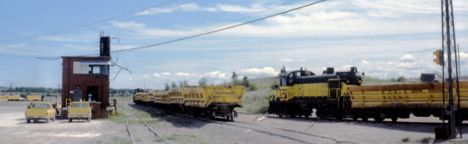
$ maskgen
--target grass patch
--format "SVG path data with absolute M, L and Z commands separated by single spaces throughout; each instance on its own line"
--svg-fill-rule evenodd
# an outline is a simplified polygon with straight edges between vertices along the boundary
M 109 120 L 117 123 L 125 123 L 126 121 L 126 115 L 120 112 L 116 113 L 118 114 L 112 115 L 109 116 Z
M 254 91 L 247 92 L 245 97 L 243 101 L 243 107 L 241 108 L 235 109 L 241 112 L 258 113 L 266 113 L 269 105 L 269 96 L 270 96 L 272 92 L 270 89 L 266 88 L 263 89 L 261 89 Z
M 113 142 L 111 143 L 116 144 L 132 144 L 132 141 L 129 139 L 117 137 L 114 137 L 113 140 Z

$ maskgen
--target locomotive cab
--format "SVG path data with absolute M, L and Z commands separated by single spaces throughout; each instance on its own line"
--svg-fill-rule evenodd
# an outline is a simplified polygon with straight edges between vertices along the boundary
M 362 83 L 362 75 L 364 74 L 359 74 L 357 68 L 355 67 L 351 67 L 349 71 L 335 72 L 334 73 L 334 68 L 330 67 L 328 67 L 323 73 L 322 75 L 315 75 L 313 72 L 301 69 L 300 70 L 292 71 L 288 73 L 286 71 L 282 71 L 280 75 L 280 86 L 292 86 L 295 84 L 319 83 L 325 83 L 330 79 L 339 79 L 343 82 L 350 85 L 361 85 Z
M 287 73 L 284 70 L 280 75 L 280 86 L 291 86 L 295 84 L 296 83 L 296 79 L 299 77 L 313 76 L 315 75 L 314 73 L 310 71 L 304 70 L 301 68 L 302 69 L 298 70 Z

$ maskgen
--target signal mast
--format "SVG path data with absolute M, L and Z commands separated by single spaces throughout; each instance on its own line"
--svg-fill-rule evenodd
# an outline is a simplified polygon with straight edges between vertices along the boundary
M 441 8 L 442 42 L 442 46 L 441 50 L 436 50 L 433 54 L 437 57 L 434 60 L 435 63 L 441 65 L 442 69 L 442 95 L 443 99 L 442 116 L 442 127 L 436 128 L 436 139 L 453 139 L 457 137 L 457 131 L 460 132 L 460 137 L 462 136 L 461 127 L 460 128 L 461 123 L 460 116 L 458 116 L 458 110 L 460 106 L 459 83 L 459 50 L 456 45 L 456 38 L 454 21 L 453 6 L 453 0 L 441 0 Z M 448 96 L 448 104 L 446 107 L 445 103 L 446 93 Z M 455 95 L 456 94 L 457 98 L 457 107 L 455 107 Z M 446 118 L 448 120 L 448 124 L 444 122 Z M 455 70 L 455 81 L 454 78 L 454 74 L 453 70 Z M 445 72 L 447 72 L 447 79 L 445 76 Z M 444 60 L 444 56 L 448 57 Z M 454 95 L 454 93 L 454 87 L 456 91 Z M 457 130 L 457 127 L 461 129 Z

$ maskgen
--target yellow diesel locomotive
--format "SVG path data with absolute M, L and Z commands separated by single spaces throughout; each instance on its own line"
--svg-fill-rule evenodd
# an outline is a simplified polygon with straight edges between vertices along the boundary
M 422 117 L 434 116 L 445 120 L 448 116 L 443 114 L 442 109 L 448 107 L 448 98 L 443 97 L 443 88 L 442 83 L 437 81 L 404 83 L 381 85 L 362 85 L 362 74 L 359 74 L 356 67 L 351 67 L 350 71 L 340 72 L 334 72 L 334 68 L 327 68 L 322 75 L 316 75 L 312 72 L 304 70 L 293 71 L 288 73 L 284 71 L 280 74 L 280 84 L 275 88 L 273 96 L 269 103 L 268 113 L 276 114 L 280 117 L 286 116 L 293 117 L 308 117 L 315 111 L 315 115 L 320 118 L 334 118 L 339 119 L 346 118 L 361 119 L 366 122 L 370 117 L 379 122 L 389 117 L 394 123 L 399 118 L 409 118 L 410 114 Z M 455 99 L 457 110 L 456 118 L 459 122 L 468 119 L 468 87 L 468 81 L 461 81 L 459 84 L 459 93 L 455 90 Z
M 277 86 L 273 96 L 269 103 L 268 112 L 276 114 L 280 117 L 286 116 L 293 117 L 301 117 L 299 116 L 309 117 L 312 113 L 314 108 L 316 111 L 316 115 L 323 118 L 333 116 L 339 118 L 341 118 L 349 106 L 351 105 L 350 98 L 347 94 L 348 86 L 352 85 L 359 86 L 362 82 L 362 75 L 358 72 L 356 67 L 351 67 L 350 71 L 340 72 L 335 73 L 333 68 L 327 68 L 322 75 L 315 75 L 315 73 L 303 69 L 287 73 L 285 70 L 280 75 L 280 84 Z

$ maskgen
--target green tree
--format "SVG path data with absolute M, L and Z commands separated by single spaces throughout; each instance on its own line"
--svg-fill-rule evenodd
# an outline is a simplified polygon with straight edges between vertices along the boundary
M 179 84 L 179 88 L 180 86 L 181 88 L 184 87 L 189 86 L 188 81 L 184 80 L 185 81 L 181 81 Z
M 242 85 L 246 87 L 250 87 L 250 83 L 247 76 L 244 76 L 242 80 Z
M 208 82 L 207 78 L 204 77 L 202 78 L 198 81 L 198 85 L 201 86 L 199 87 L 206 86 Z
M 232 81 L 233 85 L 241 84 L 240 83 L 238 78 L 238 74 L 234 71 L 232 74 Z
M 174 88 L 172 89 L 177 88 L 177 85 L 175 81 L 172 81 L 171 84 L 171 88 Z
M 406 78 L 403 76 L 401 76 L 397 78 L 396 81 L 398 82 L 402 82 L 406 81 Z
M 165 85 L 165 89 L 163 90 L 169 90 L 170 88 L 170 86 L 167 82 Z

